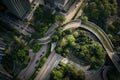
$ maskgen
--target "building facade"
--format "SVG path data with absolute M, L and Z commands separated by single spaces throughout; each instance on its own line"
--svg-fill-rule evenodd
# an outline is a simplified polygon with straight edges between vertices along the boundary
M 76 5 L 81 1 L 79 0 L 45 0 L 45 4 L 49 6 L 51 9 L 56 10 L 53 12 L 55 12 L 61 15 L 65 16 L 69 14 L 74 8 L 75 10 Z
M 31 7 L 29 0 L 2 0 L 2 1 L 4 4 L 9 10 L 9 11 L 17 17 L 21 19 L 23 19 L 29 11 L 30 11 Z

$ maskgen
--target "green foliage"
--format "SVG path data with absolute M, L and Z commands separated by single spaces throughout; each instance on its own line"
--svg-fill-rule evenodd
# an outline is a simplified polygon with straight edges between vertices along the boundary
M 60 46 L 63 47 L 67 45 L 68 43 L 66 39 L 64 37 L 60 43 Z
M 69 46 L 73 48 L 77 45 L 76 44 L 75 42 L 71 42 L 70 44 L 69 42 Z
M 76 44 L 74 48 L 77 52 L 80 48 L 80 45 L 78 44 Z
M 53 35 L 52 38 L 52 42 L 55 42 L 59 40 L 59 37 L 57 35 Z
M 85 15 L 82 19 L 82 21 L 87 22 L 88 21 L 88 17 L 86 16 Z
M 65 57 L 70 53 L 70 51 L 71 49 L 73 53 L 74 51 L 74 55 L 79 59 L 81 59 L 91 64 L 91 69 L 97 69 L 104 63 L 105 53 L 106 53 L 101 44 L 97 42 L 94 41 L 91 37 L 87 36 L 86 31 L 82 30 L 79 31 L 75 32 L 74 31 L 73 35 L 64 36 L 66 37 L 64 39 L 63 37 L 56 48 L 56 52 L 60 54 Z
M 57 29 L 57 30 L 55 34 L 59 36 L 60 38 L 62 35 L 62 28 L 60 27 L 58 28 Z
M 42 45 L 39 43 L 35 43 L 33 46 L 33 52 L 35 52 L 35 53 L 39 51 Z
M 85 80 L 85 74 L 82 70 L 78 70 L 75 68 L 76 67 L 71 64 L 68 65 L 63 63 L 60 63 L 60 67 L 59 65 L 58 67 L 53 69 L 50 75 L 50 80 Z M 61 64 L 62 64 L 62 65 L 61 66 Z
M 69 52 L 69 49 L 64 49 L 64 52 L 66 55 L 69 54 L 70 50 Z
M 64 37 L 56 48 L 56 52 L 60 54 L 65 57 L 67 56 L 67 53 L 68 55 L 70 51 L 68 49 L 64 49 L 64 50 L 62 49 L 67 47 L 68 48 L 69 47 L 74 48 L 76 44 L 75 41 L 75 39 L 73 35 L 68 35 L 68 37 L 67 35 L 65 39 Z
M 61 54 L 63 50 L 62 49 L 61 47 L 57 47 L 56 50 L 57 53 Z
M 54 16 L 55 22 L 58 21 L 62 22 L 62 23 L 67 19 L 65 17 L 57 15 Z
M 91 63 L 91 69 L 96 69 L 100 67 L 104 62 L 105 54 L 105 52 L 101 44 L 90 39 L 91 38 L 86 36 L 82 37 L 80 37 L 84 35 L 85 34 L 81 35 L 81 33 L 78 39 L 79 42 L 80 40 L 79 45 L 81 46 L 76 47 L 74 52 L 75 52 L 76 57 L 79 57 L 77 58 L 82 59 L 90 63 Z
M 55 42 L 59 40 L 59 39 L 62 35 L 62 28 L 61 27 L 57 28 L 57 29 L 53 36 L 52 37 L 52 41 Z
M 59 21 L 63 23 L 66 19 L 65 17 L 61 17 L 60 15 L 59 20 Z
M 7 55 L 11 54 L 11 52 L 9 48 L 5 50 L 5 54 L 9 54 Z
M 39 65 L 34 74 L 32 75 L 30 80 L 34 80 L 36 76 L 37 76 L 40 71 L 42 67 L 45 63 L 47 61 L 48 57 L 49 56 L 51 51 L 50 52 L 51 48 L 51 46 L 52 45 L 48 44 L 48 48 L 46 53 L 45 56 L 42 57 L 39 63 Z
M 62 80 L 63 75 L 61 71 L 55 71 L 53 70 L 51 75 L 54 76 L 54 80 Z
M 75 41 L 75 39 L 73 35 L 68 35 L 67 38 L 68 43 L 71 43 Z
M 119 47 L 120 37 L 120 35 L 118 34 L 120 30 L 119 26 L 120 24 L 120 22 L 114 21 L 116 22 L 112 22 L 114 23 L 108 25 L 108 32 L 109 34 L 108 35 L 109 37 L 112 41 L 115 47 Z
M 40 26 L 42 25 L 35 25 L 34 30 L 35 28 L 35 32 L 32 33 L 32 37 L 36 38 L 40 38 L 44 36 L 50 26 L 48 25 Z
M 80 30 L 79 33 L 81 37 L 82 37 L 86 36 L 86 32 L 84 30 Z
M 91 2 L 90 0 L 88 4 L 84 9 L 84 13 L 85 11 L 86 16 L 88 16 L 90 21 L 91 21 L 102 27 L 104 30 L 105 28 L 103 27 L 105 27 L 107 19 L 111 16 L 118 14 L 117 13 L 117 4 L 116 0 L 114 0 L 114 2 L 109 1 L 111 0 L 91 0 Z
M 66 34 L 71 34 L 72 33 L 72 29 L 68 29 L 64 31 Z
M 41 62 L 44 62 L 42 63 L 46 62 L 47 58 L 46 57 L 42 57 Z
M 25 46 L 25 45 L 22 40 L 21 40 L 16 36 L 14 36 L 14 40 L 18 43 L 23 47 Z
M 23 67 L 24 68 L 28 65 L 29 61 L 29 55 L 28 48 L 26 47 L 23 48 L 18 50 L 17 53 L 18 58 L 23 64 L 22 68 Z
M 36 38 L 40 38 L 45 36 L 45 34 L 51 26 L 51 25 L 57 21 L 65 22 L 64 21 L 64 17 L 59 16 L 56 14 L 53 15 L 51 12 L 51 10 L 46 8 L 42 6 L 40 6 L 36 9 L 33 19 L 33 21 L 35 25 L 34 26 L 35 31 L 32 35 L 32 37 Z M 61 36 L 62 33 L 59 29 L 56 34 L 57 34 L 58 37 Z M 55 36 L 54 40 L 56 38 Z
M 73 34 L 73 35 L 76 39 L 79 35 L 79 34 L 76 30 Z
M 2 25 L 0 20 L 0 25 L 1 27 L 0 31 L 0 35 L 1 39 L 3 39 L 2 41 L 6 44 L 8 44 L 4 47 L 6 48 L 4 52 L 6 56 L 4 56 L 2 60 L 3 60 L 3 63 L 6 68 L 6 70 L 9 72 L 7 73 L 14 74 L 14 71 L 12 70 L 17 70 L 19 67 L 19 69 L 23 69 L 28 65 L 29 61 L 29 59 L 30 59 L 28 54 L 29 54 L 28 50 L 28 46 L 24 44 L 26 43 L 24 43 L 25 39 L 24 38 L 25 36 L 20 33 L 16 30 L 10 27 L 10 25 L 6 24 L 5 25 L 2 21 Z M 18 37 L 18 36 L 22 36 L 22 39 Z
M 43 22 L 43 23 L 47 22 L 45 23 L 54 23 L 55 19 L 55 15 L 52 15 L 50 9 L 48 9 L 42 6 L 41 6 L 37 7 L 37 9 L 35 10 L 34 19 L 33 17 L 34 22 L 39 21 Z M 49 14 L 49 15 L 48 16 L 48 14 Z
M 40 61 L 39 67 L 41 68 L 47 60 L 47 57 L 42 57 Z

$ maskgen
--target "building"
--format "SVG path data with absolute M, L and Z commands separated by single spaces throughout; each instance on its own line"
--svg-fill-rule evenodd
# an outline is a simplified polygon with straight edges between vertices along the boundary
M 36 0 L 29 0 L 30 3 L 32 3 Z
M 80 2 L 80 0 L 45 0 L 46 5 L 47 5 L 53 9 L 54 10 L 56 10 L 54 11 L 62 15 L 67 15 L 68 14 L 75 8 L 76 4 Z
M 2 1 L 6 7 L 7 7 L 9 11 L 17 17 L 21 19 L 24 19 L 26 15 L 30 10 L 31 9 L 31 5 L 29 0 L 2 0 Z
M 59 8 L 63 8 L 68 2 L 70 0 L 55 0 L 55 5 L 59 7 Z

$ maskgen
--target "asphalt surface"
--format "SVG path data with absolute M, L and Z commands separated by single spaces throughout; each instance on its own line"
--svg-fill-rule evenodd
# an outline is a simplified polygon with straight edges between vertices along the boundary
M 43 52 L 46 53 L 48 45 L 46 44 L 47 45 L 43 45 L 40 50 L 39 52 L 35 53 L 36 54 L 34 58 L 33 60 L 32 58 L 32 62 L 26 67 L 28 68 L 24 68 L 26 69 L 21 72 L 19 72 L 21 73 L 17 76 L 23 79 L 24 80 L 28 80 L 34 73 L 39 64 L 40 59 L 42 58 L 41 55 L 44 56 L 46 54 L 43 54 Z M 35 62 L 39 61 L 38 62 L 38 63 Z
M 110 58 L 113 62 L 118 70 L 120 71 L 120 65 L 117 61 L 116 57 L 115 56 L 115 52 L 113 50 L 113 45 L 105 32 L 100 28 L 94 24 L 90 22 L 88 22 L 86 23 L 92 26 L 87 26 L 89 25 L 86 26 L 85 24 L 81 24 L 81 21 L 79 20 L 75 20 L 77 21 L 72 21 L 63 26 L 63 31 L 70 28 L 76 28 L 81 27 L 93 33 L 100 41 L 108 54 Z
M 43 67 L 42 68 L 40 72 L 36 77 L 35 80 L 48 80 L 50 75 L 50 73 L 54 67 L 56 67 L 58 64 L 63 58 L 63 57 L 55 53 L 55 51 L 53 51 L 50 55 L 47 61 Z
M 100 41 L 107 52 L 110 58 L 113 62 L 118 70 L 120 71 L 120 66 L 116 60 L 114 56 L 115 53 L 113 51 L 112 46 L 109 39 L 108 40 L 108 36 L 107 38 L 105 32 L 101 31 L 102 30 L 96 27 L 92 24 L 88 23 L 93 26 L 92 28 L 83 24 L 81 24 L 80 20 L 77 20 L 75 21 L 70 22 L 64 26 L 63 30 L 65 30 L 69 28 L 76 28 L 81 27 L 85 29 L 86 29 L 94 34 Z M 31 64 L 32 66 L 28 69 L 23 78 L 26 80 L 28 80 L 27 76 L 28 77 L 32 76 L 29 74 L 34 73 L 31 71 L 35 71 L 34 67 L 36 67 L 34 65 L 36 64 Z M 44 75 L 48 74 L 47 71 L 49 71 L 53 68 L 49 69 L 50 68 L 48 65 L 44 73 L 42 75 L 42 72 L 39 76 L 38 74 L 39 77 L 35 79 L 38 80 L 45 80 L 45 79 Z M 56 63 L 54 62 L 57 58 L 56 56 L 55 59 L 54 57 L 52 61 L 50 61 L 51 64 L 49 65 L 51 66 L 53 65 L 50 65 Z M 38 58 L 35 58 L 36 61 Z M 42 78 L 40 78 L 41 75 Z M 49 37 L 48 35 L 47 37 Z M 46 40 L 47 42 L 47 39 Z M 44 69 L 43 70 L 44 72 Z

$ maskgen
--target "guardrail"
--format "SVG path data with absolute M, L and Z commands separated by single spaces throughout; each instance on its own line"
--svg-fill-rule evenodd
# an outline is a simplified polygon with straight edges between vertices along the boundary
M 114 46 L 109 38 L 105 32 L 98 26 L 92 22 L 88 21 L 87 23 L 92 24 L 90 25 L 96 26 L 102 33 L 103 31 L 103 33 L 108 40 L 110 44 L 112 47 L 113 49 L 114 47 Z

